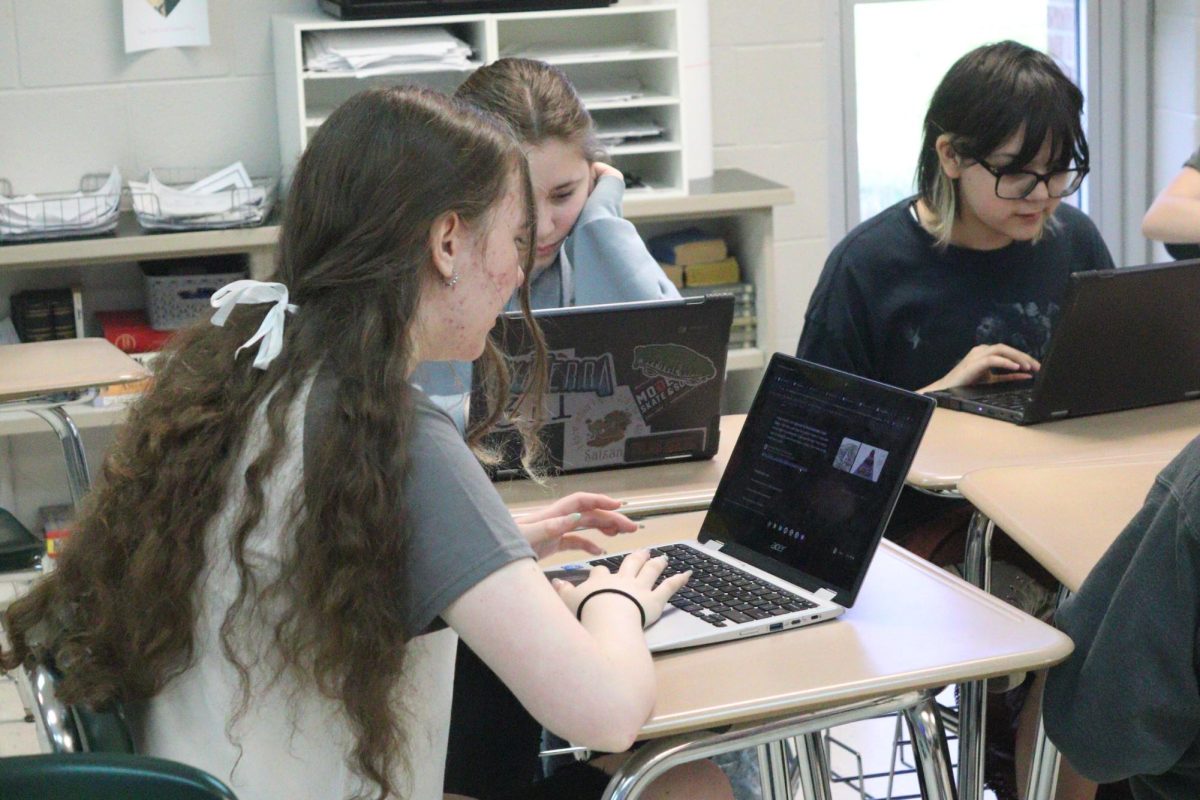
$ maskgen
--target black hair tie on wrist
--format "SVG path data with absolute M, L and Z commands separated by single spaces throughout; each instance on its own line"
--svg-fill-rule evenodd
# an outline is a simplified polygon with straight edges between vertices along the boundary
M 644 608 L 638 600 L 631 594 L 625 591 L 614 588 L 602 588 L 593 591 L 584 597 L 577 608 L 577 619 L 582 621 L 582 616 L 583 610 L 587 602 L 592 598 L 600 594 L 611 593 L 620 595 L 631 601 L 638 609 L 641 619 L 641 625 L 643 629 L 646 627 L 646 616 Z

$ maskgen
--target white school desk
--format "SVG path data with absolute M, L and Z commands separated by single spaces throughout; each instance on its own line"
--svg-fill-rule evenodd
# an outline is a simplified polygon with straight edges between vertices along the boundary
M 1172 452 L 1155 456 L 1091 463 L 985 469 L 966 475 L 959 484 L 960 493 L 976 507 L 984 537 L 989 538 L 997 524 L 1070 592 L 1077 591 L 1084 579 L 1142 505 L 1157 475 L 1176 454 Z M 1027 797 L 1042 800 L 1053 796 L 1059 756 L 1039 723 Z M 987 548 L 977 548 L 979 558 Z M 985 564 L 975 568 L 985 570 Z
M 963 476 L 975 470 L 994 467 L 1092 460 L 1116 456 L 1125 457 L 1179 450 L 1200 432 L 1200 401 L 1189 401 L 1114 413 L 1094 415 L 1030 426 L 1021 426 L 977 415 L 936 408 L 906 481 L 916 488 L 938 492 L 954 491 Z
M 745 415 L 726 415 L 721 418 L 719 450 L 712 460 L 668 462 L 647 466 L 579 473 L 553 478 L 541 486 L 529 480 L 503 481 L 496 484 L 502 498 L 515 515 L 530 513 L 574 492 L 585 491 L 605 494 L 626 502 L 621 512 L 634 518 L 704 509 L 708 507 L 745 420 Z
M 57 435 L 63 448 L 72 499 L 77 508 L 91 483 L 78 429 L 60 402 L 38 402 L 55 393 L 93 389 L 140 380 L 149 374 L 143 367 L 105 339 L 86 338 L 0 346 L 0 413 L 17 411 L 35 414 L 47 422 Z
M 1190 401 L 1027 426 L 1022 426 L 973 414 L 937 408 L 907 476 L 908 484 L 924 491 L 957 496 L 959 481 L 967 474 L 980 469 L 1010 466 L 1082 462 L 1177 452 L 1200 432 L 1200 401 Z M 968 725 L 960 739 L 959 784 L 963 800 L 982 799 L 984 750 L 983 731 L 985 684 L 980 682 L 960 687 L 960 716 L 979 720 L 979 724 Z M 984 535 L 988 522 L 976 514 L 968 530 L 965 577 L 978 587 L 989 588 L 989 537 Z
M 1045 667 L 1063 660 L 1071 650 L 1071 642 L 1062 634 L 886 541 L 879 549 L 854 607 L 841 618 L 806 628 L 655 656 L 658 701 L 640 736 L 648 740 L 613 778 L 605 797 L 624 800 L 637 796 L 652 779 L 673 765 L 725 752 L 774 742 L 770 773 L 786 777 L 783 743 L 802 736 L 796 750 L 816 757 L 801 760 L 804 797 L 825 800 L 830 792 L 817 734 L 826 728 L 895 711 L 904 712 L 911 725 L 925 797 L 956 798 L 941 720 L 931 696 L 944 685 Z M 641 531 L 622 537 L 622 543 L 634 548 L 696 537 L 704 514 L 688 513 L 650 518 Z M 785 777 L 779 777 L 776 797 L 795 796 Z M 577 553 L 557 556 L 546 563 L 563 563 L 579 557 Z

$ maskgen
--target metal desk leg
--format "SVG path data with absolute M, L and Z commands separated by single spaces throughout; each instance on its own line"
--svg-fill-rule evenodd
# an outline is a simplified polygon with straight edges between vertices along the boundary
M 904 713 L 909 725 L 918 769 L 917 773 L 923 797 L 945 800 L 954 800 L 957 796 L 940 711 L 931 694 L 927 693 L 923 701 L 916 706 L 905 709 Z
M 789 747 L 795 748 L 799 770 L 798 783 L 804 800 L 833 800 L 827 754 L 825 749 L 823 732 L 816 732 L 794 738 L 787 743 Z
M 1039 714 L 1036 736 L 1033 748 L 1028 788 L 1026 797 L 1030 800 L 1049 800 L 1055 795 L 1060 761 L 1060 756 L 1056 747 L 1046 736 L 1043 720 Z
M 770 765 L 763 773 L 781 777 L 771 782 L 769 798 L 788 797 L 788 755 L 785 747 L 771 748 L 772 744 L 819 732 L 826 729 L 915 707 L 928 700 L 928 692 L 910 691 L 898 696 L 874 698 L 853 703 L 843 707 L 803 713 L 793 716 L 756 723 L 719 732 L 701 730 L 649 741 L 631 753 L 613 775 L 604 794 L 605 800 L 631 800 L 639 796 L 653 780 L 674 766 L 721 753 L 753 747 L 765 746 Z M 942 800 L 954 800 L 953 795 L 946 795 Z
M 789 753 L 784 741 L 775 741 L 762 746 L 759 751 L 766 759 L 766 769 L 762 771 L 763 800 L 794 800 L 789 776 L 795 761 L 795 753 Z M 760 757 L 760 768 L 764 765 Z
M 1033 747 L 1027 795 L 1028 800 L 1049 800 L 1055 795 L 1061 759 L 1058 749 L 1047 737 L 1042 716 L 1039 711 L 1037 729 Z M 1065 587 L 1060 586 L 1055 605 L 1055 612 L 1071 594 Z
M 90 476 L 82 442 L 76 425 L 66 412 L 59 406 L 44 408 L 32 408 L 28 410 L 47 422 L 59 438 L 63 451 L 67 469 L 69 487 L 73 504 L 78 512 L 83 498 L 90 486 Z
M 983 783 L 985 748 L 984 733 L 986 722 L 986 680 L 960 684 L 959 699 L 960 712 L 958 785 L 962 800 L 981 800 L 983 793 Z M 991 520 L 977 510 L 972 518 L 967 535 L 964 565 L 964 576 L 968 582 L 986 591 L 990 588 L 990 548 L 995 526 Z

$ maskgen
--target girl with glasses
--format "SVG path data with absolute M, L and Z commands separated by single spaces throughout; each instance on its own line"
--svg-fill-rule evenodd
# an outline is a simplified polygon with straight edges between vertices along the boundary
M 1089 168 L 1088 148 L 1081 122 L 1083 95 L 1049 56 L 1018 43 L 1007 41 L 977 48 L 956 61 L 936 88 L 927 112 L 916 172 L 917 192 L 854 228 L 830 254 L 809 304 L 797 356 L 908 389 L 926 391 L 986 382 L 1030 380 L 1039 368 L 1072 271 L 1113 268 L 1112 257 L 1091 220 L 1063 199 L 1077 193 Z M 904 491 L 886 535 L 937 564 L 960 562 L 970 509 L 966 504 Z M 1032 614 L 1048 603 L 1053 580 L 1003 535 L 993 541 L 993 585 Z M 988 755 L 984 777 L 1000 799 L 1016 798 L 1011 721 L 1023 695 L 1011 692 L 988 704 Z
M 917 195 L 894 205 L 851 231 L 829 256 L 808 308 L 797 356 L 910 389 L 933 390 L 983 382 L 1029 380 L 1039 367 L 1071 271 L 1113 267 L 1112 259 L 1096 228 L 1084 214 L 1061 201 L 1078 190 L 1088 169 L 1088 148 L 1081 124 L 1082 94 L 1049 56 L 1012 41 L 980 47 L 955 62 L 936 90 L 924 120 L 924 135 L 917 167 Z

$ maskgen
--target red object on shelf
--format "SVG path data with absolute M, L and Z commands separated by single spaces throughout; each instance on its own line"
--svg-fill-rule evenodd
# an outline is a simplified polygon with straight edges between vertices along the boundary
M 161 349 L 174 331 L 159 331 L 151 327 L 145 312 L 139 308 L 129 310 L 97 312 L 96 317 L 100 325 L 104 338 L 126 353 L 136 353 L 155 352 Z

